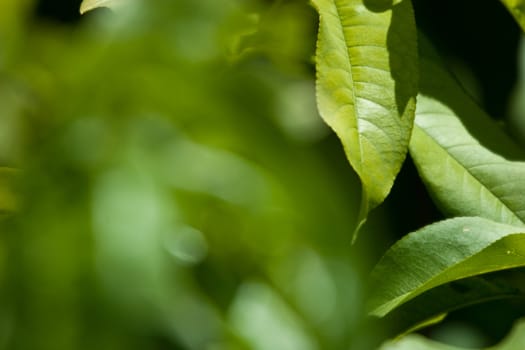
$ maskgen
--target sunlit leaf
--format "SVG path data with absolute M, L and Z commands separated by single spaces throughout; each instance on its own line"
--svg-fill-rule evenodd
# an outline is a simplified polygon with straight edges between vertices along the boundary
M 525 264 L 525 259 L 515 250 L 524 244 L 522 233 L 508 238 L 506 234 L 521 233 L 525 214 L 525 203 L 520 196 L 525 190 L 525 163 L 508 160 L 500 155 L 514 159 L 522 156 L 521 151 L 498 127 L 461 88 L 445 69 L 426 41 L 422 39 L 420 53 L 421 61 L 420 72 L 421 80 L 413 134 L 410 145 L 410 152 L 421 176 L 435 201 L 445 214 L 452 216 L 480 216 L 487 219 L 460 218 L 438 223 L 411 234 L 391 248 L 380 263 L 374 273 L 376 295 L 372 297 L 375 315 L 383 316 L 395 309 L 388 317 L 397 332 L 401 333 L 443 313 L 490 298 L 513 297 L 513 293 L 482 278 L 468 280 L 462 290 L 470 293 L 458 293 L 449 282 L 489 272 L 507 269 Z M 483 226 L 473 231 L 469 222 Z M 501 224 L 515 225 L 507 231 Z M 387 269 L 382 271 L 386 264 L 391 264 Z
M 391 341 L 383 345 L 380 350 L 465 350 L 465 348 L 447 345 L 431 340 L 419 335 L 412 334 L 396 341 Z M 517 323 L 511 332 L 501 343 L 489 348 L 485 350 L 520 350 L 525 348 L 525 321 L 522 320 Z
M 501 0 L 502 2 L 507 8 L 513 16 L 522 29 L 523 30 L 525 31 L 525 1 L 521 0 Z
M 112 8 L 120 5 L 124 2 L 126 2 L 126 0 L 83 0 L 80 7 L 80 13 L 82 14 L 93 9 L 101 7 L 107 7 Z
M 349 161 L 361 179 L 362 187 L 362 205 L 358 220 L 358 227 L 363 224 L 369 211 L 381 203 L 388 194 L 405 158 L 413 121 L 418 78 L 417 65 L 416 30 L 410 1 L 389 2 L 373 0 L 351 0 L 345 1 L 313 0 L 320 15 L 320 25 L 317 52 L 317 97 L 319 110 L 326 123 L 332 127 L 342 141 Z
M 439 222 L 410 233 L 390 248 L 374 269 L 372 276 L 373 294 L 370 299 L 371 315 L 382 317 L 400 305 L 435 287 L 464 278 L 525 265 L 525 228 L 516 227 L 498 223 L 480 217 L 460 217 Z
M 522 226 L 525 221 L 525 201 L 523 197 L 525 190 L 525 162 L 511 161 L 501 156 L 516 158 L 521 156 L 521 152 L 499 128 L 468 96 L 435 58 L 428 56 L 421 51 L 421 92 L 419 96 L 413 133 L 410 145 L 410 153 L 425 184 L 436 203 L 445 214 L 451 216 L 479 216 L 503 223 Z

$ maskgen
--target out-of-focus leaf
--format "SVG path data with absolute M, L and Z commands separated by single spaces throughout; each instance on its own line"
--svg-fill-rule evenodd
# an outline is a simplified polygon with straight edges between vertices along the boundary
M 432 54 L 423 50 L 420 55 L 422 59 L 420 70 L 421 78 L 421 92 L 419 96 L 413 133 L 410 145 L 410 153 L 424 182 L 433 198 L 444 213 L 450 216 L 479 216 L 500 222 L 515 225 L 522 225 L 525 220 L 525 201 L 522 196 L 525 191 L 525 162 L 510 161 L 483 146 L 487 146 L 504 155 L 515 158 L 521 152 L 487 115 L 470 99 Z
M 248 281 L 268 281 L 275 269 L 288 271 L 288 263 L 275 262 L 313 245 L 328 272 L 312 273 L 312 264 L 291 259 L 290 279 L 269 286 L 297 316 L 298 322 L 279 323 L 280 343 L 293 347 L 294 324 L 300 324 L 317 349 L 336 348 L 348 343 L 348 335 L 361 321 L 354 305 L 362 301 L 359 276 L 349 280 L 348 248 L 338 243 L 347 233 L 348 213 L 356 212 L 353 199 L 358 189 L 341 169 L 345 159 L 325 157 L 333 148 L 318 148 L 313 140 L 296 141 L 283 132 L 276 120 L 289 112 L 280 105 L 291 82 L 311 78 L 276 67 L 260 57 L 248 56 L 232 65 L 223 58 L 223 44 L 230 43 L 230 35 L 245 26 L 243 6 L 267 8 L 267 1 L 163 0 L 119 18 L 118 25 L 105 25 L 106 18 L 87 22 L 78 30 L 35 24 L 14 57 L 17 63 L 2 81 L 9 91 L 21 91 L 24 110 L 11 114 L 22 122 L 20 130 L 10 127 L 0 134 L 15 135 L 22 146 L 1 148 L 0 164 L 16 164 L 25 170 L 18 182 L 23 209 L 0 224 L 0 283 L 6 277 L 0 321 L 0 344 L 9 349 L 105 349 L 186 348 L 249 349 L 252 341 L 230 324 L 228 316 L 234 305 L 256 306 L 242 310 L 246 319 L 257 320 L 265 295 L 251 299 L 235 292 Z M 297 60 L 288 60 L 290 47 L 283 45 L 273 53 L 294 66 Z M 298 104 L 313 97 L 311 89 L 292 96 Z M 295 12 L 291 11 L 282 15 L 283 26 Z M 319 307 L 318 299 L 331 300 Z M 329 231 L 331 238 L 325 242 L 325 232 Z M 325 281 L 314 280 L 321 274 Z M 300 15 L 292 21 L 304 21 Z M 0 103 L 3 113 L 7 103 Z
M 525 32 L 525 1 L 521 0 L 501 0 L 503 4 L 504 4 L 515 19 L 516 21 Z
M 379 350 L 465 350 L 465 348 L 456 347 L 430 340 L 420 335 L 413 334 L 396 341 L 390 341 L 384 344 Z M 485 350 L 521 350 L 525 348 L 525 321 L 521 320 L 514 327 L 511 333 L 499 344 L 489 348 Z
M 525 320 L 520 320 L 514 327 L 510 334 L 507 337 L 507 338 L 498 345 L 497 345 L 486 350 L 520 350 L 525 348 Z
M 415 334 L 411 334 L 399 340 L 390 341 L 384 344 L 379 350 L 463 350 L 463 349 L 434 341 L 426 338 L 420 335 Z
M 2 48 L 0 51 L 0 70 L 3 69 L 3 66 L 12 59 L 13 51 L 17 49 L 20 37 L 25 29 L 24 25 L 31 12 L 31 7 L 32 1 L 28 0 L 21 0 L 17 1 L 0 1 L 0 43 Z
M 80 9 L 80 13 L 82 14 L 93 9 L 101 7 L 107 7 L 111 8 L 121 6 L 124 2 L 125 4 L 126 0 L 84 0 L 81 4 Z
M 370 0 L 351 0 L 342 2 L 330 0 L 313 0 L 320 16 L 320 26 L 316 57 L 317 73 L 317 93 L 318 107 L 323 118 L 337 134 L 343 143 L 349 161 L 362 181 L 362 203 L 358 221 L 358 228 L 364 223 L 369 211 L 381 203 L 388 194 L 405 158 L 413 122 L 418 79 L 417 62 L 416 33 L 412 9 L 410 1 L 389 2 Z
M 15 169 L 0 167 L 0 217 L 4 214 L 14 212 L 18 206 L 17 200 L 14 192 L 12 183 L 17 171 Z
M 371 315 L 382 317 L 402 304 L 435 287 L 464 278 L 525 265 L 525 229 L 498 223 L 480 217 L 463 217 L 442 221 L 428 226 L 407 235 L 388 250 L 372 272 L 372 284 L 374 292 L 370 299 Z

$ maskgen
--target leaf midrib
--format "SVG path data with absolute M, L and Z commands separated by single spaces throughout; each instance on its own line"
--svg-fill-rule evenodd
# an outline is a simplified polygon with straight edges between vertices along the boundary
M 441 149 L 458 165 L 462 168 L 465 169 L 468 174 L 483 188 L 494 198 L 499 202 L 502 203 L 503 207 L 507 209 L 518 222 L 525 226 L 525 222 L 518 216 L 516 214 L 508 205 L 505 201 L 499 198 L 490 188 L 486 187 L 480 179 L 471 172 L 469 168 L 465 167 L 460 161 L 449 152 L 447 148 L 444 147 L 432 136 L 423 128 L 418 125 L 416 120 L 413 126 L 422 132 L 435 144 Z M 515 223 L 509 222 L 502 222 L 502 223 L 511 225 L 515 225 Z M 472 144 L 469 145 L 472 146 Z
M 351 88 L 352 99 L 354 114 L 356 119 L 357 135 L 359 151 L 359 158 L 360 162 L 359 167 L 360 171 L 359 172 L 360 176 L 362 176 L 362 165 L 364 157 L 363 153 L 363 149 L 361 137 L 361 125 L 359 116 L 358 112 L 357 101 L 357 96 L 355 90 L 354 74 L 353 69 L 353 65 L 351 57 L 349 51 L 352 46 L 348 45 L 349 41 L 345 33 L 342 17 L 339 7 L 339 0 L 334 0 L 334 5 L 340 25 L 339 26 L 342 36 L 345 48 L 345 54 L 347 58 L 348 62 L 350 66 L 349 72 Z
M 375 309 L 374 313 L 379 309 L 384 309 L 384 305 L 388 305 L 387 312 L 382 311 L 383 316 L 389 313 L 399 306 L 407 302 L 416 298 L 426 292 L 436 287 L 467 278 L 483 275 L 489 273 L 515 268 L 522 267 L 524 264 L 509 264 L 504 267 L 506 268 L 494 267 L 488 267 L 484 269 L 480 269 L 475 273 L 471 273 L 465 274 L 459 277 L 448 279 L 442 277 L 462 264 L 466 263 L 477 255 L 482 253 L 486 249 L 495 244 L 499 241 L 507 238 L 513 234 L 508 234 L 494 241 L 490 242 L 485 246 L 472 254 L 469 255 L 460 261 L 445 268 L 426 281 L 419 284 L 419 286 L 412 290 L 395 297 L 388 302 Z M 389 305 L 395 305 L 392 307 Z
M 449 283 L 463 279 L 477 276 L 493 272 L 525 266 L 523 263 L 508 264 L 503 268 L 491 265 L 478 269 L 475 273 L 469 272 L 455 278 L 447 278 L 446 275 L 463 264 L 467 264 L 472 259 L 483 252 L 486 249 L 492 246 L 498 242 L 508 238 L 513 235 L 523 235 L 523 233 L 518 233 L 521 227 L 516 227 L 516 232 L 512 233 L 508 233 L 492 241 L 488 241 L 482 247 L 478 247 L 478 250 L 470 254 L 466 255 L 459 260 L 437 271 L 430 277 L 424 281 L 416 283 L 416 285 L 409 290 L 391 298 L 387 301 L 374 308 L 371 312 L 372 315 L 383 317 L 401 305 L 436 287 Z M 497 223 L 501 225 L 511 226 L 512 225 Z

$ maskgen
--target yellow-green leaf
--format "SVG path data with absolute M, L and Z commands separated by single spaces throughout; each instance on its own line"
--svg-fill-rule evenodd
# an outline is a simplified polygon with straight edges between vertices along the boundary
M 501 0 L 504 5 L 505 5 L 522 29 L 524 32 L 525 30 L 525 1 L 521 0 Z
M 396 1 L 372 0 L 312 0 L 320 15 L 320 24 L 316 58 L 317 78 L 317 98 L 319 111 L 324 120 L 337 134 L 341 140 L 350 163 L 360 178 L 362 185 L 362 202 L 358 222 L 358 229 L 364 222 L 369 212 L 386 198 L 405 158 L 413 122 L 418 79 L 417 50 L 417 35 L 410 0 Z
M 93 9 L 101 7 L 107 7 L 112 8 L 120 5 L 125 0 L 84 0 L 81 4 L 80 9 L 80 13 L 82 14 Z

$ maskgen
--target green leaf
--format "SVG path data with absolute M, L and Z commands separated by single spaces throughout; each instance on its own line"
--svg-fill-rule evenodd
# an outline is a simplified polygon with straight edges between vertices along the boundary
M 107 7 L 111 8 L 119 6 L 123 1 L 124 0 L 83 0 L 80 7 L 80 13 L 82 14 L 93 9 L 101 7 Z
M 466 349 L 448 345 L 430 340 L 420 335 L 413 334 L 400 339 L 401 340 L 390 341 L 384 344 L 379 350 L 466 350 Z M 525 320 L 518 321 L 511 332 L 500 344 L 486 349 L 487 350 L 521 350 L 525 348 Z
M 428 339 L 423 336 L 415 334 L 411 334 L 399 340 L 390 341 L 381 346 L 380 350 L 464 350 L 461 348 L 441 343 Z
M 471 99 L 431 53 L 422 49 L 421 54 L 421 92 L 419 96 L 413 133 L 410 145 L 410 152 L 420 175 L 437 205 L 448 216 L 479 216 L 503 223 L 522 226 L 525 221 L 525 163 L 507 160 L 495 151 L 510 158 L 522 157 L 522 152 L 478 106 Z
M 488 301 L 507 299 L 523 300 L 525 296 L 525 271 L 521 268 L 495 272 L 463 279 L 442 285 L 425 292 L 395 309 L 383 318 L 381 322 L 393 337 L 411 332 L 416 330 L 441 321 L 449 312 L 473 305 Z
M 417 40 L 413 13 L 410 1 L 359 0 L 312 0 L 320 15 L 320 24 L 316 58 L 317 76 L 317 98 L 319 111 L 325 121 L 337 134 L 341 140 L 350 163 L 360 178 L 362 185 L 362 203 L 358 221 L 358 229 L 364 222 L 369 212 L 386 198 L 405 158 L 413 123 L 418 78 L 417 65 Z
M 479 217 L 463 217 L 442 221 L 428 226 L 407 235 L 390 248 L 373 270 L 371 278 L 374 292 L 370 299 L 370 313 L 375 316 L 382 317 L 401 305 L 430 289 L 457 280 L 490 272 L 525 266 L 525 228 L 516 227 L 498 223 Z
M 519 24 L 523 31 L 525 31 L 525 1 L 521 0 L 501 0 L 503 4 L 504 4 L 515 19 L 518 24 Z

